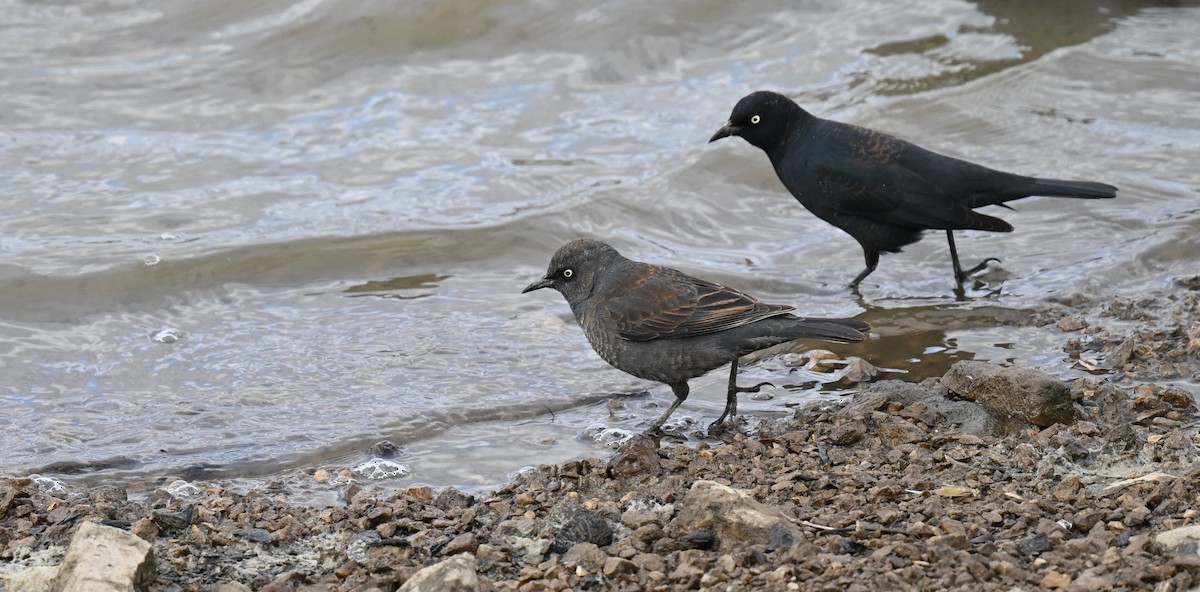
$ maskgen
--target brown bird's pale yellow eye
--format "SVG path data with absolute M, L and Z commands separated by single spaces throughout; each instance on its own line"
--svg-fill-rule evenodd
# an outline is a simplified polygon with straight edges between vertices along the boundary
M 751 124 L 757 124 L 761 121 L 761 117 L 759 115 L 755 115 L 750 118 Z

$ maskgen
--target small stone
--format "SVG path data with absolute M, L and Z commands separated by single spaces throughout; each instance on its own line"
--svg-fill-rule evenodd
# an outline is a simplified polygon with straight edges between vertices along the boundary
M 487 543 L 483 543 L 478 546 L 475 553 L 476 559 L 480 561 L 484 561 L 494 563 L 500 563 L 508 560 L 508 554 L 496 547 Z
M 1189 525 L 1156 534 L 1153 540 L 1166 551 L 1179 555 L 1200 553 L 1200 525 Z
M 1131 358 L 1134 352 L 1136 344 L 1132 337 L 1128 337 L 1110 351 L 1105 359 L 1111 369 L 1118 369 L 1124 366 Z
M 1070 575 L 1064 574 L 1063 574 L 1053 570 L 1047 572 L 1041 581 L 1041 585 L 1044 587 L 1054 589 L 1067 587 L 1071 583 L 1071 579 Z
M 384 440 L 373 445 L 370 450 L 370 454 L 376 457 L 384 459 L 389 459 L 395 457 L 400 451 L 399 447 L 390 441 Z
M 1151 514 L 1151 512 L 1145 505 L 1139 505 L 1126 512 L 1124 519 L 1125 525 L 1131 527 L 1144 524 Z
M 476 558 L 465 553 L 450 558 L 416 572 L 399 588 L 398 592 L 476 592 L 479 587 L 478 577 L 476 571 Z
M 844 372 L 843 378 L 852 382 L 857 383 L 868 382 L 879 374 L 879 369 L 860 357 L 852 357 Z
M 314 480 L 319 483 L 326 483 L 329 479 L 329 472 L 324 469 L 319 469 L 314 472 Z
M 1180 408 L 1187 408 L 1192 406 L 1194 402 L 1190 394 L 1178 389 L 1172 388 L 1165 388 L 1160 395 L 1162 400 L 1173 406 Z
M 929 437 L 928 433 L 907 419 L 882 412 L 872 412 L 871 419 L 877 432 L 888 444 L 894 447 L 899 445 L 926 441 Z
M 623 574 L 636 574 L 639 568 L 636 564 L 629 560 L 616 557 L 608 557 L 605 561 L 602 568 L 602 572 L 606 577 L 613 578 Z
M 232 531 L 234 535 L 261 544 L 269 544 L 274 542 L 274 536 L 267 530 L 260 528 L 243 528 Z
M 479 545 L 478 544 L 475 534 L 470 532 L 466 532 L 458 535 L 444 546 L 441 551 L 441 555 L 457 555 L 463 553 L 475 553 Z
M 844 446 L 853 444 L 861 440 L 865 433 L 865 428 L 862 423 L 854 422 L 843 422 L 836 425 L 835 426 L 829 436 L 829 441 L 835 445 Z
M 657 554 L 647 553 L 641 553 L 632 557 L 631 562 L 640 569 L 643 569 L 649 572 L 664 572 L 666 565 L 663 557 Z
M 1051 495 L 1056 501 L 1067 501 L 1075 499 L 1082 487 L 1081 478 L 1076 475 L 1066 475 L 1054 489 Z
M 131 533 L 148 542 L 153 543 L 158 534 L 159 530 L 158 525 L 150 518 L 141 518 L 132 524 L 130 531 Z
M 151 543 L 123 530 L 90 522 L 82 522 L 72 537 L 58 573 L 50 587 L 51 592 L 83 590 L 146 590 L 156 577 L 156 565 Z
M 614 478 L 621 478 L 657 475 L 661 472 L 661 463 L 658 453 L 658 444 L 656 440 L 643 435 L 635 437 L 620 445 L 617 455 L 610 460 L 607 466 L 607 475 Z
M 1057 324 L 1059 329 L 1065 332 L 1071 332 L 1080 330 L 1088 326 L 1086 322 L 1080 318 L 1075 316 L 1065 316 L 1060 319 Z
M 595 544 L 584 542 L 572 546 L 562 557 L 562 563 L 569 567 L 577 566 L 582 567 L 591 572 L 599 572 L 608 557 L 604 552 L 599 549 Z
M 433 498 L 431 487 L 420 485 L 409 486 L 405 491 L 406 495 L 418 501 L 431 501 Z
M 1074 420 L 1074 406 L 1069 387 L 1061 381 L 1046 373 L 1037 370 L 1021 368 L 1006 368 L 978 361 L 968 360 L 956 362 L 940 381 L 951 391 L 1004 415 L 1021 417 L 1039 427 L 1047 427 L 1056 423 L 1069 424 Z
M 698 480 L 692 486 L 679 506 L 676 516 L 668 525 L 668 534 L 680 538 L 699 529 L 711 529 L 720 550 L 727 551 L 750 544 L 782 544 L 786 540 L 800 540 L 802 536 L 799 529 L 780 513 L 779 509 L 760 503 L 745 493 L 712 481 Z

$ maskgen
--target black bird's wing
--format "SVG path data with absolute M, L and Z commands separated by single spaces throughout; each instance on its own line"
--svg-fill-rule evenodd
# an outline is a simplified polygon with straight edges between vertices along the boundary
M 740 291 L 711 282 L 692 277 L 672 269 L 643 264 L 638 273 L 628 281 L 626 290 L 621 294 L 610 297 L 604 308 L 621 338 L 632 341 L 648 341 L 656 339 L 682 338 L 719 332 L 791 311 L 795 307 L 763 303 Z
M 865 218 L 886 224 L 918 229 L 971 229 L 1010 232 L 1011 227 L 1006 221 L 972 211 L 970 198 L 985 185 L 1005 176 L 1017 177 L 927 150 L 898 138 L 856 126 L 821 119 L 808 149 L 808 183 L 816 183 L 815 192 L 825 197 L 830 208 L 840 214 Z

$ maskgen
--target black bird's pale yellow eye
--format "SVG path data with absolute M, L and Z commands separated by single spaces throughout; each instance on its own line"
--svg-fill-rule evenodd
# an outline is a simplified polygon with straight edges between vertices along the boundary
M 573 275 L 573 270 L 569 268 L 568 268 L 561 271 L 560 274 L 564 279 L 570 279 Z
M 758 115 L 753 115 L 750 120 L 751 124 L 757 124 L 761 121 L 761 117 Z

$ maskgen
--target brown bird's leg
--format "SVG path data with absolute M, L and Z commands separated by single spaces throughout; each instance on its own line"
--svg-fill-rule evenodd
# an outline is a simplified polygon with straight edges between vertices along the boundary
M 972 275 L 986 268 L 989 262 L 1000 262 L 998 258 L 989 257 L 966 271 L 962 270 L 958 256 L 955 242 L 953 237 L 952 230 L 947 229 L 946 232 L 953 265 L 956 283 L 955 295 L 960 300 L 965 299 L 965 293 L 963 285 L 964 281 Z
M 731 364 L 731 370 L 728 385 L 726 406 L 721 416 L 709 426 L 709 433 L 716 433 L 722 431 L 724 427 L 719 427 L 727 418 L 732 422 L 737 414 L 737 394 L 743 392 L 759 392 L 763 386 L 776 386 L 769 382 L 763 382 L 750 387 L 740 387 L 736 385 L 737 372 L 739 365 L 739 359 L 735 359 Z
M 685 401 L 689 394 L 689 388 L 686 381 L 669 385 L 676 397 L 676 399 L 663 415 L 656 420 L 647 428 L 646 433 L 652 433 L 657 432 L 673 412 Z
M 849 284 L 849 287 L 856 291 L 861 281 L 876 270 L 879 261 L 880 253 L 876 250 L 864 247 L 864 255 L 866 264 L 866 268 Z

